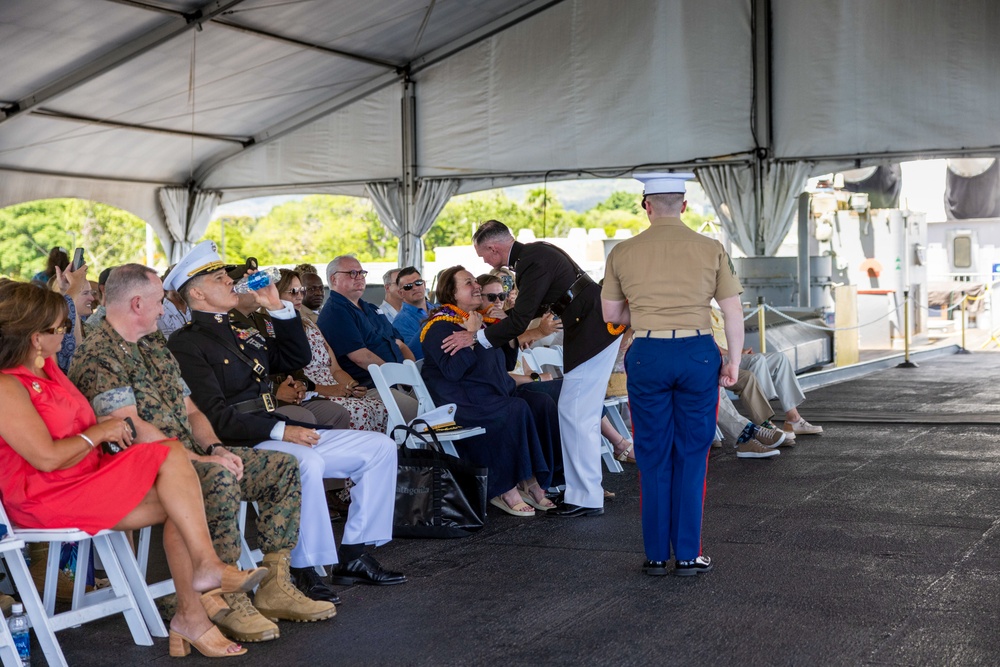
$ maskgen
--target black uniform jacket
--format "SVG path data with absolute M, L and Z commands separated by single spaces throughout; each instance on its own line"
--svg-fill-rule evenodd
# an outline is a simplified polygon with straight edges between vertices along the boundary
M 215 338 L 230 340 L 246 357 L 263 365 L 265 374 L 289 371 L 306 366 L 311 358 L 311 350 L 299 316 L 292 319 L 271 321 L 276 338 L 267 340 L 254 328 L 240 328 L 230 322 L 229 315 L 192 311 L 192 321 L 172 334 L 167 345 L 179 363 L 182 375 L 192 393 L 192 399 L 209 420 L 220 439 L 226 446 L 252 446 L 271 438 L 271 432 L 276 422 L 282 420 L 292 424 L 316 428 L 309 424 L 299 424 L 280 415 L 264 411 L 240 414 L 231 406 L 258 397 L 270 390 L 268 379 L 259 377 L 251 368 Z M 200 326 L 210 330 L 214 337 L 201 331 Z
M 508 312 L 508 317 L 485 329 L 486 339 L 494 346 L 506 344 L 525 331 L 531 320 L 545 313 L 549 305 L 558 301 L 577 279 L 577 267 L 560 249 L 542 242 L 523 244 L 515 241 L 511 250 L 509 265 L 514 272 L 518 293 L 514 308 Z M 601 287 L 593 281 L 575 298 L 562 316 L 564 331 L 564 371 L 569 371 L 590 359 L 610 345 L 616 337 L 608 332 L 601 305 Z

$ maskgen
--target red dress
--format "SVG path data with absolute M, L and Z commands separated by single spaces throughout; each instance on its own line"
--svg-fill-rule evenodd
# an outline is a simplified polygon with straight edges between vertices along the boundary
M 93 534 L 116 525 L 137 506 L 151 489 L 161 465 L 169 453 L 169 447 L 161 444 L 135 444 L 115 455 L 106 455 L 99 446 L 71 468 L 47 472 L 36 469 L 0 438 L 0 491 L 5 509 L 16 526 L 27 528 L 75 528 Z M 96 417 L 89 403 L 58 367 L 51 356 L 45 363 L 44 369 L 50 380 L 39 378 L 23 366 L 0 372 L 15 377 L 25 386 L 35 408 L 55 441 L 78 434 L 96 423 Z

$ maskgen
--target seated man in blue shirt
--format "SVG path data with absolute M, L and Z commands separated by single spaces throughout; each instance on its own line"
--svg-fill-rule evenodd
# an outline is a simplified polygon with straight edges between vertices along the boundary
M 430 311 L 430 306 L 426 300 L 426 290 L 425 283 L 416 267 L 410 266 L 399 270 L 396 279 L 397 290 L 403 301 L 402 305 L 396 317 L 393 321 L 393 325 L 412 352 L 415 359 L 423 358 L 422 347 L 419 342 L 420 330 Z
M 387 320 L 376 306 L 360 299 L 366 287 L 365 277 L 368 272 L 363 270 L 359 261 L 352 256 L 338 256 L 327 265 L 327 276 L 330 289 L 330 296 L 318 316 L 317 324 L 333 351 L 341 368 L 359 382 L 369 388 L 374 386 L 370 374 L 367 369 L 370 364 L 399 363 L 406 359 L 414 359 L 412 352 L 404 343 L 399 333 Z

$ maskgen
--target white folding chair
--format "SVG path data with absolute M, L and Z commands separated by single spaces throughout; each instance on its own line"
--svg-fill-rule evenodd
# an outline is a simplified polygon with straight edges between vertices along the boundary
M 531 348 L 523 351 L 523 360 L 534 372 L 542 373 L 545 366 L 552 366 L 561 373 L 563 366 L 563 351 L 560 346 Z M 628 398 L 613 397 L 605 400 L 602 415 L 607 416 L 618 432 L 628 438 L 628 431 L 616 406 Z M 620 462 L 616 460 L 612 443 L 602 435 L 602 460 L 610 473 L 620 473 L 624 470 Z
M 402 363 L 386 363 L 380 366 L 372 363 L 368 368 L 376 387 L 386 406 L 388 414 L 387 434 L 391 434 L 395 426 L 407 424 L 390 389 L 396 385 L 409 385 L 418 400 L 418 418 L 436 407 L 415 363 L 408 359 Z M 459 456 L 452 442 L 485 433 L 485 429 L 481 427 L 468 427 L 459 430 L 438 432 L 437 436 L 445 452 L 454 456 Z M 412 436 L 408 436 L 405 441 L 409 448 L 422 448 L 421 442 Z
M 53 667 L 65 667 L 67 663 L 51 626 L 47 615 L 35 588 L 22 552 L 25 545 L 23 541 L 9 535 L 0 541 L 0 558 L 4 563 L 16 586 L 29 621 L 48 664 Z M 0 663 L 5 667 L 21 667 L 21 663 L 13 644 L 13 640 L 5 620 L 0 617 Z M 0 522 L 9 525 L 4 517 Z M 4 511 L 0 505 L 0 515 Z
M 0 502 L 0 522 L 8 525 L 14 538 L 30 543 L 41 542 L 50 544 L 45 588 L 41 610 L 47 616 L 49 629 L 54 632 L 118 613 L 123 613 L 136 645 L 153 645 L 152 636 L 167 637 L 167 631 L 154 602 L 125 533 L 112 530 L 103 530 L 93 536 L 74 528 L 47 529 L 19 528 L 13 525 Z M 69 611 L 54 614 L 60 548 L 63 542 L 80 542 L 72 605 Z M 86 569 L 89 563 L 90 546 L 91 540 L 110 582 L 110 587 L 87 593 L 85 589 Z M 23 598 L 24 584 L 34 589 L 30 576 L 24 583 L 15 576 L 15 582 Z

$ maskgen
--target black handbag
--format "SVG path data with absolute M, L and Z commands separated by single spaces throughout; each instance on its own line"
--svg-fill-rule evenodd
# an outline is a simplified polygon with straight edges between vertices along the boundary
M 486 515 L 487 497 L 487 468 L 478 466 L 443 452 L 436 434 L 429 426 L 425 432 L 418 431 L 411 425 L 396 426 L 390 435 L 395 439 L 397 431 L 403 432 L 404 440 L 398 451 L 398 467 L 393 532 L 393 538 L 453 538 L 466 537 L 483 527 Z M 410 435 L 422 441 L 428 449 L 413 449 L 406 447 L 406 440 Z M 415 424 L 427 425 L 421 420 L 414 420 Z

